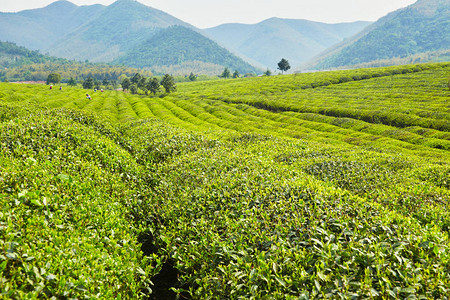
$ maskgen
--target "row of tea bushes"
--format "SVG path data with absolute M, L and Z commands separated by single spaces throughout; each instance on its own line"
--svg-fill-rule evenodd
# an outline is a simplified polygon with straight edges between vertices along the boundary
M 108 123 L 104 123 L 91 116 L 69 111 L 45 111 L 28 106 L 24 113 L 20 108 L 1 104 L 0 108 L 3 117 L 0 126 L 0 279 L 0 297 L 11 299 L 52 298 L 64 299 L 75 298 L 104 299 L 137 298 L 149 293 L 151 286 L 150 278 L 159 268 L 152 258 L 143 257 L 137 237 L 142 229 L 139 220 L 133 217 L 133 210 L 138 204 L 139 199 L 137 195 L 146 193 L 144 187 L 151 186 L 152 182 L 144 168 L 138 165 L 130 154 L 116 144 L 117 133 Z

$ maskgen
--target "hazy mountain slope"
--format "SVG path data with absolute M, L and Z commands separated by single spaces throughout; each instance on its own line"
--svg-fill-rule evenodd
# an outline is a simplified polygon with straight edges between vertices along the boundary
M 327 52 L 321 54 L 305 67 L 313 68 L 324 69 L 356 65 L 376 61 L 408 57 L 423 53 L 442 53 L 440 50 L 450 49 L 450 0 L 421 0 L 408 7 L 392 13 L 381 19 L 368 28 L 368 30 L 352 39 Z
M 13 43 L 0 41 L 0 74 L 2 69 L 7 69 L 13 67 L 20 66 L 26 64 L 37 63 L 48 62 L 51 58 L 41 54 L 37 51 L 32 51 L 25 48 L 26 47 L 18 46 Z
M 245 62 L 217 44 L 210 39 L 191 29 L 181 26 L 173 26 L 162 30 L 149 39 L 134 48 L 113 62 L 141 68 L 156 66 L 166 66 L 179 65 L 194 61 L 221 65 L 243 73 L 256 71 L 258 70 Z
M 250 25 L 244 24 L 226 24 L 204 30 L 208 33 L 207 34 L 226 47 L 242 54 L 270 68 L 275 68 L 278 61 L 283 57 L 288 59 L 292 66 L 297 65 L 316 55 L 325 49 L 360 31 L 371 22 L 360 22 L 336 24 L 328 24 L 303 20 L 272 18 L 259 23 Z
M 163 12 L 144 5 L 132 0 L 120 0 L 105 8 L 99 16 L 88 23 L 72 34 L 68 35 L 53 45 L 47 50 L 53 55 L 76 59 L 88 59 L 95 62 L 98 61 L 109 62 L 122 55 L 127 51 L 150 37 L 157 32 L 161 28 L 165 28 L 172 25 L 181 25 L 190 26 L 190 25 L 170 15 Z
M 104 9 L 103 5 L 83 6 L 79 7 L 67 1 L 57 1 L 43 8 L 23 11 L 16 13 L 0 13 L 0 40 L 13 42 L 31 49 L 37 49 L 44 50 L 58 40 L 63 36 L 97 16 L 100 11 Z
M 95 64 L 70 60 L 44 55 L 35 50 L 30 50 L 22 46 L 18 46 L 13 43 L 0 41 L 0 81 L 10 80 L 11 81 L 37 81 L 46 80 L 49 74 L 54 72 L 60 74 L 63 80 L 67 81 L 72 77 L 79 81 L 79 82 L 91 76 L 99 80 L 107 79 L 117 81 L 120 75 L 124 74 L 128 76 L 132 76 L 138 72 L 146 76 L 151 76 L 151 72 L 144 71 L 134 68 L 123 66 L 116 66 L 108 64 Z
M 247 72 L 256 69 L 226 50 L 217 46 L 214 42 L 199 34 L 200 30 L 162 11 L 147 6 L 133 0 L 119 0 L 108 6 L 97 5 L 83 6 L 78 6 L 67 1 L 59 1 L 40 9 L 28 10 L 16 13 L 0 13 L 0 40 L 8 41 L 58 57 L 83 61 L 87 59 L 92 62 L 111 62 L 116 60 L 120 57 L 125 57 L 119 62 L 134 66 L 160 64 L 157 59 L 165 56 L 168 63 L 179 63 L 185 66 L 192 65 L 193 61 L 214 65 L 215 70 L 224 66 Z M 180 30 L 165 31 L 164 36 L 165 41 L 170 40 L 172 44 L 164 44 L 163 40 L 159 39 L 163 46 L 149 45 L 147 41 L 162 30 L 175 25 L 183 26 L 192 29 L 188 34 L 194 41 L 189 41 L 178 34 Z M 180 59 L 180 53 L 189 54 L 187 58 Z M 146 57 L 152 62 L 143 62 L 141 57 Z M 137 57 L 134 52 L 126 54 L 131 50 L 139 52 Z M 167 36 L 174 33 L 174 37 Z

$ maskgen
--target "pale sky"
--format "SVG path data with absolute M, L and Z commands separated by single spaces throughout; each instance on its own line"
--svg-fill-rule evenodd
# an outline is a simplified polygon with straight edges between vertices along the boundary
M 140 3 L 159 9 L 199 28 L 207 28 L 226 23 L 240 23 L 253 24 L 272 17 L 299 19 L 304 19 L 329 23 L 350 22 L 359 20 L 374 21 L 394 10 L 413 4 L 417 0 L 139 0 Z M 0 12 L 12 12 L 43 7 L 57 0 L 0 0 Z M 98 4 L 109 5 L 116 0 L 68 0 L 77 5 L 87 5 Z

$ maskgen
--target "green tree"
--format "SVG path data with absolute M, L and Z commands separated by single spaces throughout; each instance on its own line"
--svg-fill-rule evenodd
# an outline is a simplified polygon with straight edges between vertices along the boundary
M 60 82 L 61 80 L 61 75 L 57 73 L 52 73 L 48 75 L 47 80 L 47 84 L 54 83 L 52 84 L 56 84 Z
M 106 87 L 107 86 L 110 84 L 109 80 L 105 77 L 102 82 L 102 85 Z
M 94 82 L 94 88 L 98 90 L 101 89 L 101 82 L 97 79 L 95 77 Z
M 272 74 L 272 73 L 268 68 L 264 73 L 265 76 L 271 76 Z
M 123 82 L 124 79 L 128 77 L 127 76 L 126 74 L 121 74 L 118 78 L 119 82 Z
M 138 88 L 136 84 L 132 83 L 129 88 L 129 89 L 132 95 L 133 94 L 137 94 L 138 92 Z
M 90 76 L 82 83 L 82 87 L 85 89 L 93 89 L 94 87 L 94 79 Z
M 137 73 L 130 79 L 131 83 L 133 83 L 137 85 L 138 85 L 140 80 L 141 80 L 142 76 L 138 73 Z
M 229 69 L 226 67 L 220 76 L 220 77 L 225 78 L 229 78 L 231 77 L 231 73 Z
M 171 75 L 167 74 L 166 74 L 161 81 L 161 84 L 164 88 L 167 94 L 168 93 L 176 91 L 176 86 L 174 78 Z
M 198 80 L 197 79 L 197 75 L 195 75 L 191 72 L 189 76 L 189 80 L 192 81 Z
M 240 76 L 239 72 L 236 70 L 235 70 L 233 74 L 233 78 L 239 78 Z
M 282 71 L 283 74 L 284 72 L 289 70 L 291 68 L 289 63 L 287 59 L 282 58 L 280 62 L 278 64 L 278 69 Z
M 77 84 L 76 78 L 75 80 L 73 77 L 70 77 L 69 82 L 68 80 L 68 85 L 72 86 L 76 86 Z
M 121 85 L 124 91 L 129 89 L 129 88 L 131 84 L 131 82 L 129 78 L 125 77 L 122 81 Z
M 113 89 L 117 88 L 118 86 L 117 80 L 113 80 L 115 79 L 111 80 L 110 79 L 110 84 Z
M 160 84 L 157 78 L 152 78 L 148 80 L 147 83 L 146 89 L 152 93 L 155 94 L 160 91 Z
M 146 77 L 142 76 L 137 85 L 138 87 L 139 88 L 140 88 L 144 90 L 145 90 L 147 85 L 147 81 L 148 79 Z

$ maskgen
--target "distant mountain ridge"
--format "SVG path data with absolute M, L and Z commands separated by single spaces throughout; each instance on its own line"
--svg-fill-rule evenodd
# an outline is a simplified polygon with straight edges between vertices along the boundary
M 103 5 L 81 6 L 77 6 L 67 1 L 62 0 L 53 3 L 43 8 L 23 11 L 15 13 L 4 13 L 0 12 L 0 40 L 14 42 L 22 46 L 35 50 L 47 51 L 51 46 L 63 36 L 75 30 L 93 18 L 96 18 L 101 11 L 105 8 Z
M 225 24 L 212 28 L 201 30 L 164 12 L 144 5 L 134 0 L 118 0 L 108 6 L 100 5 L 78 6 L 66 0 L 61 0 L 39 9 L 27 10 L 16 13 L 0 13 L 0 41 L 8 41 L 58 57 L 83 61 L 113 63 L 149 69 L 156 68 L 161 72 L 166 69 L 184 73 L 185 68 L 193 68 L 197 70 L 209 70 L 208 74 L 227 67 L 243 73 L 255 72 L 260 73 L 266 68 L 274 70 L 282 57 L 288 59 L 293 71 L 302 65 L 302 69 L 317 69 L 346 68 L 379 64 L 408 63 L 445 60 L 449 58 L 450 44 L 450 0 L 419 0 L 414 4 L 391 13 L 374 23 L 361 21 L 349 23 L 329 24 L 304 20 L 273 18 L 254 24 Z
M 225 45 L 232 50 L 240 53 L 256 61 L 263 66 L 270 68 L 275 68 L 278 61 L 283 57 L 289 60 L 291 66 L 299 65 L 329 47 L 357 33 L 372 23 L 363 21 L 348 23 L 329 24 L 305 20 L 271 18 L 256 24 L 237 24 L 239 23 L 225 24 L 205 30 L 209 36 L 216 40 L 221 44 Z
M 155 35 L 171 26 L 184 26 L 187 31 L 202 32 L 197 28 L 162 11 L 147 6 L 133 0 L 119 0 L 108 6 L 99 5 L 79 6 L 64 0 L 60 0 L 40 9 L 30 10 L 14 13 L 0 13 L 0 41 L 10 41 L 34 50 L 36 49 L 54 56 L 83 61 L 88 60 L 94 62 L 108 62 L 119 61 L 148 68 L 152 67 L 152 61 L 143 64 L 139 57 L 134 57 L 127 52 L 137 48 Z M 239 72 L 255 72 L 256 68 L 241 60 L 239 66 Z M 175 48 L 171 49 L 166 48 L 164 53 L 157 53 L 158 57 L 162 55 L 172 56 L 171 51 L 179 51 Z M 194 41 L 204 45 L 204 37 L 199 35 L 189 34 L 198 39 Z M 188 58 L 198 62 L 202 63 L 202 55 Z M 204 63 L 220 65 L 220 57 L 215 61 L 207 61 Z M 227 55 L 237 61 L 241 59 L 227 52 Z M 220 50 L 217 44 L 214 51 L 229 52 L 224 49 Z M 124 55 L 128 59 L 119 59 Z M 186 60 L 179 63 L 189 63 Z M 231 67 L 229 64 L 222 67 Z M 183 46 L 178 43 L 178 48 Z
M 156 33 L 161 29 L 174 25 L 192 26 L 172 16 L 161 11 L 144 5 L 136 1 L 130 0 L 118 0 L 112 4 L 103 8 L 101 12 L 94 18 L 87 22 L 72 33 L 59 40 L 54 44 L 47 51 L 53 55 L 65 57 L 78 60 L 87 59 L 94 62 L 110 62 L 122 55 L 127 51 L 150 37 Z
M 419 0 L 414 4 L 391 13 L 369 26 L 363 31 L 349 39 L 327 50 L 303 65 L 303 69 L 326 69 L 344 67 L 376 65 L 379 61 L 384 61 L 386 65 L 391 64 L 396 60 L 400 63 L 408 63 L 407 57 L 411 57 L 411 63 L 417 57 L 427 57 L 431 60 L 439 60 L 440 55 L 444 59 L 449 56 L 446 50 L 450 50 L 450 0 Z

